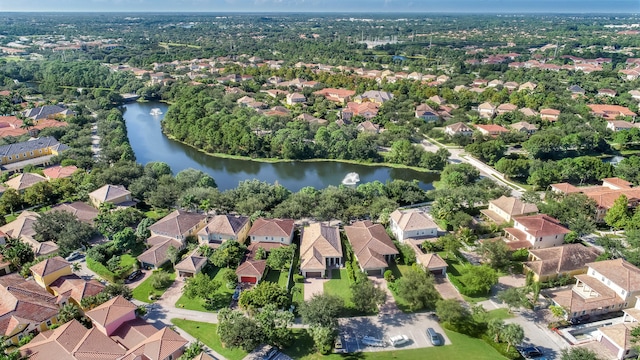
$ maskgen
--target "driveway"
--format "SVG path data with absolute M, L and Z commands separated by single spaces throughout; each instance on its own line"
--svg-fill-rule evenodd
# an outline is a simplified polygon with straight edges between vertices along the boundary
M 461 295 L 458 291 L 452 284 L 448 278 L 444 276 L 436 276 L 434 286 L 443 299 L 453 299 L 461 301 L 465 301 L 464 300 Z
M 384 278 L 371 276 L 367 278 L 369 278 L 375 285 L 380 287 L 385 291 L 387 295 L 385 303 L 379 308 L 379 313 L 385 315 L 397 314 L 401 312 L 397 306 L 395 299 L 391 291 L 388 287 L 387 282 Z
M 328 279 L 316 278 L 306 278 L 303 284 L 304 290 L 304 300 L 306 301 L 312 298 L 314 294 L 324 294 L 324 283 L 328 281 Z
M 557 333 L 553 332 L 546 327 L 546 322 L 533 311 L 529 310 L 522 310 L 521 312 L 517 312 L 515 317 L 510 319 L 506 319 L 504 323 L 516 323 L 523 327 L 525 335 L 523 345 L 527 346 L 529 345 L 536 346 L 542 349 L 546 357 L 550 359 L 559 359 L 561 350 L 569 346 L 565 340 L 560 337 Z
M 367 352 L 390 350 L 390 346 L 384 347 L 372 347 L 364 345 L 361 341 L 363 336 L 371 336 L 380 339 L 388 340 L 389 336 L 402 335 L 406 335 L 411 341 L 407 344 L 396 349 L 412 349 L 429 347 L 433 346 L 426 335 L 426 329 L 430 327 L 437 331 L 445 342 L 445 346 L 452 344 L 437 321 L 429 317 L 429 313 L 409 314 L 399 313 L 391 315 L 345 318 L 339 319 L 339 329 L 340 333 L 343 338 L 343 344 L 349 353 L 362 351 Z

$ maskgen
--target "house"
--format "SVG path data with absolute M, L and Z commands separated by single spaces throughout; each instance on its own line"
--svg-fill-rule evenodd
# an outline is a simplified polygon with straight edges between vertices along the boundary
M 238 278 L 238 282 L 241 283 L 255 284 L 259 283 L 262 279 L 264 275 L 266 268 L 266 260 L 248 260 L 241 263 L 238 267 L 235 272 Z
M 447 100 L 444 98 L 438 95 L 434 95 L 429 98 L 429 100 L 438 105 L 442 105 L 447 103 Z
M 615 132 L 627 130 L 631 129 L 635 127 L 639 127 L 640 125 L 631 123 L 631 122 L 626 121 L 622 120 L 607 120 L 607 128 Z
M 412 248 L 416 255 L 416 262 L 420 265 L 427 271 L 428 271 L 435 276 L 446 276 L 446 272 L 448 265 L 437 253 L 425 253 L 421 250 L 419 246 L 413 242 L 408 242 L 409 246 Z
M 461 122 L 456 123 L 445 126 L 445 128 L 444 133 L 452 137 L 456 135 L 471 136 L 473 135 L 473 129 Z
M 19 238 L 31 246 L 36 257 L 53 255 L 57 254 L 59 249 L 58 245 L 51 241 L 39 242 L 34 237 L 36 233 L 34 229 L 34 224 L 40 216 L 39 214 L 34 212 L 25 210 L 21 212 L 19 216 L 15 220 L 0 227 L 0 232 L 13 238 Z M 4 243 L 4 237 L 3 235 L 0 242 Z
M 534 116 L 538 116 L 539 114 L 538 112 L 530 108 L 522 108 L 518 110 L 524 115 L 528 117 Z
M 505 82 L 503 86 L 505 88 L 510 91 L 514 91 L 515 90 L 519 87 L 519 84 L 515 82 Z
M 22 338 L 32 332 L 41 332 L 57 322 L 57 316 L 60 305 L 56 296 L 49 293 L 33 280 L 26 280 L 18 274 L 13 273 L 0 277 L 0 333 L 6 342 L 17 345 Z
M 176 359 L 182 355 L 188 342 L 169 327 L 163 327 L 159 329 L 136 316 L 137 306 L 120 295 L 85 313 L 92 323 L 92 329 L 87 329 L 75 319 L 57 328 L 38 335 L 30 342 L 20 348 L 20 355 L 27 359 L 37 359 L 48 358 L 49 354 L 56 354 L 56 359 L 74 360 L 95 359 L 134 360 L 138 359 L 153 360 L 167 360 Z
M 183 278 L 188 277 L 192 277 L 199 273 L 202 269 L 207 263 L 207 258 L 199 255 L 197 248 L 174 266 L 178 276 Z
M 542 120 L 551 121 L 549 122 L 554 122 L 558 120 L 560 114 L 560 110 L 553 109 L 547 108 L 542 108 L 544 109 L 540 109 L 540 115 Z
M 495 87 L 493 88 L 504 85 L 504 83 L 503 81 L 498 79 L 494 79 L 494 80 L 489 81 L 487 85 L 489 87 Z
M 640 293 L 640 269 L 623 259 L 614 259 L 588 263 L 586 265 L 588 269 L 586 274 L 574 275 L 577 281 L 573 288 L 549 292 L 549 298 L 557 305 L 566 310 L 566 317 L 570 319 L 585 315 L 591 316 L 619 311 L 636 306 L 637 297 Z
M 372 123 L 372 122 L 368 120 L 361 123 L 356 126 L 356 129 L 361 132 L 365 132 L 373 134 L 377 134 L 381 132 L 381 128 L 380 125 Z
M 361 270 L 369 275 L 381 276 L 387 268 L 389 264 L 399 253 L 393 242 L 381 224 L 373 224 L 370 220 L 356 222 L 352 225 L 344 227 L 347 238 L 350 243 Z
M 500 104 L 496 109 L 496 113 L 499 115 L 514 111 L 515 111 L 519 108 L 516 105 L 508 103 L 503 103 L 505 104 Z
M 412 238 L 437 237 L 438 233 L 438 225 L 425 212 L 420 210 L 416 211 L 403 211 L 398 209 L 390 214 L 390 229 L 398 241 L 403 242 L 407 239 Z
M 314 95 L 323 96 L 328 100 L 336 102 L 343 104 L 347 103 L 356 92 L 352 90 L 343 89 L 327 88 L 325 89 L 319 90 L 313 93 Z
M 36 173 L 21 173 L 6 181 L 5 184 L 7 187 L 12 188 L 19 192 L 23 192 L 28 188 L 36 184 L 36 183 L 48 181 L 45 177 Z
M 476 124 L 475 126 L 484 136 L 488 136 L 495 137 L 501 135 L 499 134 L 507 133 L 510 131 L 509 130 L 499 125 L 493 124 L 486 124 L 488 125 L 480 124 Z
M 496 107 L 492 104 L 488 102 L 485 102 L 479 105 L 478 104 L 477 110 L 481 117 L 486 118 L 492 118 L 496 113 Z
M 79 220 L 93 226 L 95 218 L 96 218 L 100 212 L 93 207 L 83 202 L 77 201 L 76 202 L 66 203 L 59 204 L 54 206 L 48 211 L 46 213 L 51 213 L 57 211 L 62 211 L 70 213 L 73 215 Z
M 129 206 L 134 203 L 132 199 L 131 192 L 127 190 L 124 186 L 120 185 L 115 185 L 107 184 L 96 190 L 88 194 L 91 204 L 98 210 L 103 203 L 109 203 L 118 206 Z
M 40 107 L 24 110 L 22 114 L 26 117 L 35 120 L 46 119 L 63 118 L 73 116 L 75 115 L 75 112 L 57 105 L 46 105 Z
M 637 100 L 635 101 L 640 101 L 640 90 L 630 90 L 628 93 L 631 95 L 632 99 Z
M 48 290 L 51 283 L 63 276 L 72 274 L 71 264 L 59 256 L 55 256 L 44 260 L 36 264 L 29 268 L 34 279 L 34 281 L 44 288 Z
M 328 123 L 328 121 L 324 119 L 314 117 L 314 116 L 304 113 L 295 118 L 298 120 L 306 122 L 310 124 L 320 125 L 324 125 Z
M 158 268 L 169 260 L 168 255 L 169 249 L 173 247 L 179 250 L 183 249 L 186 244 L 187 237 L 194 236 L 206 225 L 207 216 L 199 214 L 187 212 L 180 210 L 175 210 L 157 222 L 149 226 L 150 236 L 146 241 L 149 248 L 137 257 L 143 267 L 148 268 Z
M 293 239 L 294 231 L 295 227 L 294 220 L 288 219 L 272 219 L 258 218 L 253 224 L 249 230 L 248 235 L 252 243 L 277 243 L 286 245 L 290 245 Z
M 77 167 L 72 165 L 68 166 L 62 166 L 58 165 L 56 166 L 50 167 L 43 169 L 43 173 L 47 180 L 71 177 L 78 169 Z
M 52 294 L 58 297 L 58 301 L 63 303 L 70 302 L 74 303 L 81 309 L 83 308 L 82 303 L 82 299 L 100 294 L 106 286 L 94 279 L 86 280 L 74 274 L 62 276 L 49 284 L 48 289 Z
M 594 104 L 590 104 L 586 105 L 591 109 L 591 114 L 604 118 L 606 120 L 615 120 L 619 118 L 629 117 L 634 121 L 637 115 L 637 114 L 626 107 L 615 105 Z
M 227 214 L 213 216 L 205 226 L 197 233 L 198 239 L 201 244 L 207 244 L 215 248 L 227 240 L 233 240 L 244 243 L 251 228 L 249 218 L 244 216 Z
M 42 129 L 53 127 L 65 127 L 69 123 L 52 119 L 42 119 L 33 121 L 33 126 L 28 127 L 24 127 L 24 123 L 23 120 L 19 119 L 15 116 L 0 116 L 0 138 L 8 136 L 15 136 L 17 137 L 26 134 L 33 136 L 37 136 Z
M 416 107 L 415 112 L 415 117 L 424 120 L 425 122 L 436 121 L 440 118 L 439 117 L 437 111 L 427 104 L 421 104 Z
M 488 209 L 480 211 L 486 216 L 498 224 L 501 224 L 505 222 L 509 222 L 516 216 L 536 214 L 538 211 L 537 205 L 526 203 L 518 198 L 502 196 L 500 198 L 490 201 Z
M 569 87 L 566 89 L 572 93 L 572 95 L 584 95 L 586 91 L 578 85 L 573 85 Z
M 513 218 L 514 223 L 514 227 L 504 228 L 508 240 L 507 244 L 513 249 L 526 248 L 538 249 L 558 246 L 563 244 L 565 235 L 571 231 L 561 225 L 559 221 L 556 219 L 544 214 L 523 216 Z
M 538 126 L 525 121 L 520 121 L 509 125 L 510 128 L 516 131 L 524 133 L 530 135 L 536 132 L 538 128 Z
M 381 105 L 390 100 L 395 96 L 391 93 L 383 91 L 371 90 L 365 92 L 362 94 L 355 97 L 354 101 L 358 103 L 371 102 Z
M 325 277 L 327 274 L 327 269 L 331 267 L 338 267 L 342 265 L 343 259 L 343 254 L 339 230 L 338 228 L 318 223 L 314 223 L 304 228 L 302 234 L 300 248 L 300 269 L 304 277 Z
M 614 97 L 618 94 L 617 93 L 615 90 L 611 89 L 599 89 L 598 92 L 598 96 L 603 96 Z
M 568 244 L 544 249 L 533 249 L 529 251 L 529 260 L 523 264 L 526 271 L 533 273 L 533 280 L 543 282 L 565 276 L 572 277 L 579 274 L 583 274 L 587 272 L 587 268 L 586 264 L 596 261 L 599 254 L 593 247 L 588 247 L 581 244 Z
M 12 267 L 11 269 L 12 264 L 11 262 L 4 259 L 4 255 L 3 257 L 0 253 L 0 276 L 2 276 L 8 274 L 12 272 Z
M 353 116 L 361 116 L 368 120 L 372 119 L 374 117 L 378 114 L 379 109 L 379 105 L 377 103 L 369 102 L 361 103 L 349 102 L 346 107 L 341 110 L 341 118 L 344 120 L 351 120 Z
M 537 84 L 530 82 L 525 82 L 519 86 L 518 91 L 526 90 L 531 91 L 535 90 L 537 86 Z
M 0 165 L 6 165 L 15 163 L 30 159 L 43 157 L 42 163 L 46 163 L 51 156 L 59 155 L 63 151 L 69 148 L 67 145 L 62 144 L 52 137 L 41 137 L 18 143 L 4 145 L 0 146 Z
M 286 94 L 286 101 L 287 105 L 293 105 L 297 104 L 304 103 L 306 102 L 306 98 L 303 94 L 297 93 Z

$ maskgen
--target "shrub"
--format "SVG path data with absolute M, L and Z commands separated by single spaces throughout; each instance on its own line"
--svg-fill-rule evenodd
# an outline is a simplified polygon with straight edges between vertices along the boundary
M 515 251 L 511 254 L 511 259 L 514 261 L 526 261 L 528 258 L 529 253 L 528 250 L 523 248 Z
M 169 274 L 163 271 L 157 271 L 150 277 L 152 277 L 151 284 L 154 289 L 159 290 L 166 289 L 171 283 L 172 282 Z
M 294 274 L 293 277 L 295 283 L 304 283 L 305 277 L 299 274 Z
M 395 278 L 392 271 L 390 270 L 386 270 L 384 273 L 384 279 L 389 283 L 394 281 L 395 279 Z
M 485 334 L 481 337 L 483 341 L 491 346 L 496 350 L 502 355 L 508 359 L 513 360 L 518 359 L 522 356 L 517 351 L 516 347 L 510 347 L 509 351 L 507 351 L 507 343 L 496 343 L 492 337 Z

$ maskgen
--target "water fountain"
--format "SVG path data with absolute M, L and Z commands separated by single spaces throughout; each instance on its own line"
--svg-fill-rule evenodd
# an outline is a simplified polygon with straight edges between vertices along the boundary
M 150 115 L 155 116 L 161 115 L 162 113 L 162 111 L 158 108 L 154 108 L 150 111 Z
M 360 181 L 359 174 L 355 172 L 351 172 L 347 174 L 342 181 L 342 184 L 345 185 L 355 185 Z

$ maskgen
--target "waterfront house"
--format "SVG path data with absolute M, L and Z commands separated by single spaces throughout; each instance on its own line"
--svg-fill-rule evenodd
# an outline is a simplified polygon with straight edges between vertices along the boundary
M 88 194 L 91 204 L 98 210 L 103 203 L 109 203 L 118 206 L 129 206 L 134 204 L 132 199 L 131 192 L 127 190 L 124 186 L 120 185 L 115 185 L 107 184 L 96 190 Z
M 513 218 L 514 226 L 504 229 L 508 240 L 507 243 L 512 249 L 528 248 L 537 249 L 563 245 L 565 235 L 571 231 L 561 225 L 559 221 L 556 219 L 544 214 L 537 215 L 523 216 Z
M 395 236 L 398 241 L 403 242 L 407 239 L 412 238 L 437 237 L 438 233 L 438 227 L 428 214 L 420 210 L 400 210 L 398 209 L 390 214 L 390 227 L 391 231 Z
M 342 266 L 343 256 L 339 228 L 330 226 L 319 223 L 315 223 L 303 228 L 300 249 L 300 269 L 304 277 L 323 277 L 327 275 L 327 268 Z
M 481 211 L 484 215 L 498 224 L 501 224 L 505 222 L 509 222 L 516 216 L 529 215 L 537 213 L 538 209 L 536 205 L 523 202 L 520 198 L 501 196 L 500 198 L 490 201 L 487 209 Z
M 216 248 L 225 241 L 230 240 L 234 240 L 244 244 L 251 226 L 249 217 L 238 215 L 232 215 L 226 214 L 213 216 L 205 226 L 197 233 L 198 239 L 201 244 L 207 244 L 212 247 Z
M 293 239 L 294 231 L 295 227 L 294 220 L 288 219 L 272 219 L 258 218 L 251 227 L 248 233 L 251 243 L 278 243 L 286 245 L 290 245 Z

